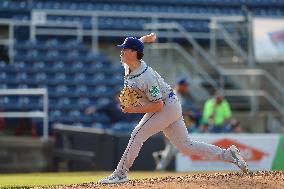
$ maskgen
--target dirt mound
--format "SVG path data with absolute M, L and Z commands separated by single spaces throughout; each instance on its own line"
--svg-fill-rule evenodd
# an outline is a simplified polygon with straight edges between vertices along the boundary
M 104 185 L 93 183 L 76 184 L 72 185 L 64 186 L 44 187 L 47 188 L 77 188 L 88 188 L 111 189 L 117 188 L 124 189 L 136 189 L 140 188 L 163 189 L 194 189 L 199 188 L 221 189 L 234 188 L 239 189 L 250 188 L 256 189 L 260 188 L 279 189 L 284 189 L 284 171 L 259 171 L 257 172 L 251 172 L 247 174 L 239 173 L 221 173 L 199 174 L 195 174 L 183 176 L 171 176 L 159 178 L 146 179 L 140 180 L 131 180 L 127 183 L 120 184 Z

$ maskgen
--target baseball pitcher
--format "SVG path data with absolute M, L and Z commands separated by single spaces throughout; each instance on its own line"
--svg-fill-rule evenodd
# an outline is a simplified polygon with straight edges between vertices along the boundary
M 182 117 L 182 109 L 179 100 L 171 88 L 157 72 L 150 67 L 142 60 L 143 56 L 144 43 L 150 43 L 155 41 L 156 36 L 154 33 L 144 36 L 139 39 L 134 37 L 127 37 L 122 45 L 118 45 L 121 49 L 121 62 L 125 69 L 124 84 L 124 88 L 120 95 L 122 111 L 126 113 L 146 113 L 133 131 L 127 146 L 115 171 L 109 176 L 99 181 L 99 183 L 105 184 L 120 183 L 128 181 L 127 173 L 132 165 L 140 150 L 144 142 L 150 137 L 158 132 L 162 131 L 165 135 L 176 147 L 180 152 L 188 156 L 193 155 L 198 155 L 208 159 L 216 159 L 235 164 L 244 172 L 248 171 L 246 163 L 240 154 L 239 150 L 233 145 L 227 149 L 223 149 L 217 146 L 201 142 L 191 140 Z

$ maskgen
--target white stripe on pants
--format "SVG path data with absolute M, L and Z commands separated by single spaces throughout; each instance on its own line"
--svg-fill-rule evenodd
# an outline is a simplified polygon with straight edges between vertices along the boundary
M 170 141 L 175 145 L 180 152 L 186 155 L 199 155 L 207 159 L 216 159 L 225 161 L 232 162 L 232 158 L 230 152 L 214 145 L 209 144 L 202 142 L 194 141 L 190 140 L 185 124 L 182 117 L 182 111 L 180 103 L 176 96 L 174 96 L 165 100 L 164 106 L 162 111 L 154 113 L 146 113 L 143 117 L 139 123 L 132 132 L 131 137 L 119 163 L 115 172 L 115 173 L 120 174 L 126 174 L 129 170 L 138 154 L 143 144 L 148 138 L 157 133 L 161 131 L 165 134 Z

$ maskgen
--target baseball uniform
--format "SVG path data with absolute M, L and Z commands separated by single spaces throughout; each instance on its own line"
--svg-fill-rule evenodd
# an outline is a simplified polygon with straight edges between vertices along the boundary
M 131 87 L 144 94 L 144 99 L 149 102 L 163 101 L 164 105 L 162 110 L 160 112 L 150 113 L 146 113 L 132 132 L 130 140 L 114 173 L 121 175 L 126 175 L 138 154 L 144 142 L 150 137 L 158 132 L 162 131 L 166 136 L 177 148 L 180 152 L 188 156 L 193 155 L 199 155 L 208 159 L 216 159 L 231 162 L 235 161 L 228 149 L 222 149 L 214 145 L 203 143 L 205 142 L 192 141 L 189 136 L 182 115 L 182 109 L 179 100 L 169 85 L 164 80 L 161 76 L 143 61 L 141 60 L 138 68 L 130 73 L 128 66 L 124 63 L 125 72 L 124 85 Z
M 158 132 L 162 131 L 166 136 L 177 148 L 181 152 L 186 155 L 199 155 L 208 159 L 216 159 L 228 162 L 233 162 L 245 172 L 247 172 L 247 167 L 245 162 L 234 145 L 227 149 L 222 149 L 219 147 L 201 142 L 191 140 L 188 134 L 182 115 L 182 110 L 180 102 L 178 98 L 170 87 L 159 74 L 150 67 L 140 58 L 144 48 L 143 42 L 134 37 L 127 37 L 122 45 L 116 45 L 121 48 L 122 48 L 120 57 L 125 69 L 124 83 L 125 87 L 133 89 L 140 94 L 139 99 L 142 99 L 140 105 L 146 105 L 147 103 L 160 102 L 156 105 L 160 105 L 163 101 L 163 106 L 161 110 L 153 113 L 146 113 L 133 131 L 127 146 L 115 171 L 109 176 L 99 181 L 99 183 L 104 184 L 120 183 L 128 181 L 127 173 L 132 165 L 140 150 L 144 142 L 150 137 Z M 129 65 L 136 65 L 130 72 Z

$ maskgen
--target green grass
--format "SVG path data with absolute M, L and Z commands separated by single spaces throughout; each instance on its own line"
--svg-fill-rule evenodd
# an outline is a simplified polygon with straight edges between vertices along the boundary
M 43 186 L 54 185 L 69 184 L 73 184 L 89 182 L 96 182 L 102 178 L 109 175 L 112 172 L 66 172 L 62 173 L 32 173 L 10 174 L 0 174 L 0 188 L 28 188 L 34 186 Z M 151 178 L 164 176 L 171 175 L 185 175 L 186 173 L 163 172 L 130 172 L 129 179 L 136 179 Z

